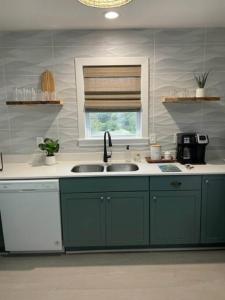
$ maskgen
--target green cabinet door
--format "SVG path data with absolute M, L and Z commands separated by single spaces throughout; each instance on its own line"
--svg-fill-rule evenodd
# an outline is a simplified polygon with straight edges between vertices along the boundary
M 221 175 L 219 176 L 214 175 L 210 176 L 204 176 L 202 186 L 202 224 L 201 239 L 202 243 L 225 243 L 225 176 Z
M 150 243 L 152 245 L 179 245 L 198 244 L 200 241 L 200 217 L 201 195 L 201 191 L 152 191 L 150 195 Z
M 96 247 L 105 246 L 105 203 L 103 195 L 100 193 L 74 193 L 70 194 L 63 194 L 61 198 L 62 206 L 62 214 L 63 234 L 64 244 L 65 248 L 81 248 Z
M 3 251 L 4 251 L 4 242 L 3 233 L 2 226 L 1 217 L 1 213 L 0 216 L 0 252 Z
M 149 192 L 111 192 L 106 194 L 106 226 L 107 246 L 111 247 L 126 246 L 149 246 Z

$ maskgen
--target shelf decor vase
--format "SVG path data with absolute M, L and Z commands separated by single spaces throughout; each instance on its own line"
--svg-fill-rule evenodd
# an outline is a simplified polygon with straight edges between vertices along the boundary
M 54 156 L 46 156 L 45 160 L 45 164 L 48 165 L 52 165 L 56 164 L 56 157 Z
M 204 98 L 205 96 L 205 88 L 197 88 L 196 91 L 196 98 Z

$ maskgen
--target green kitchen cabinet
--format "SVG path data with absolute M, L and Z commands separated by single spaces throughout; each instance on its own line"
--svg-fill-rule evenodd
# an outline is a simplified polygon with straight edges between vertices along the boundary
M 154 246 L 179 245 L 190 245 L 199 244 L 200 240 L 200 219 L 201 197 L 201 191 L 152 191 L 150 195 L 150 244 Z
M 225 243 L 225 175 L 213 175 L 209 176 L 204 176 L 202 183 L 202 214 L 201 235 L 201 242 L 205 244 L 219 244 Z
M 4 240 L 2 226 L 1 217 L 1 213 L 0 215 L 0 252 L 3 251 L 4 251 Z
M 144 247 L 149 245 L 149 181 L 148 177 L 110 177 L 104 178 L 72 178 L 60 180 L 61 194 L 62 220 L 64 247 L 68 250 L 87 249 L 102 249 L 124 247 Z
M 106 228 L 107 246 L 147 246 L 149 243 L 149 193 L 143 192 L 113 192 L 106 195 Z
M 201 207 L 201 184 L 202 180 L 201 176 L 184 176 L 177 175 L 173 176 L 157 176 L 150 178 L 150 246 L 181 246 L 196 245 L 200 243 Z
M 99 193 L 73 193 L 71 194 L 66 194 L 62 196 L 62 213 L 63 235 L 64 245 L 66 248 L 75 247 L 95 247 L 104 246 L 106 241 L 105 240 L 105 203 L 103 195 Z
M 149 190 L 149 178 L 146 176 L 133 176 L 129 177 L 125 176 L 114 176 L 116 177 L 111 176 L 107 177 L 108 176 L 102 177 L 96 177 L 66 178 L 60 179 L 60 190 L 62 194 L 74 193 L 93 192 L 111 192 L 113 191 L 118 192 L 147 191 Z

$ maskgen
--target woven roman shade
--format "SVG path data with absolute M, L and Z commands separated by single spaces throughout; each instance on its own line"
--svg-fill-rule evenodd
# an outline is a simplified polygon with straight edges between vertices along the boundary
M 141 108 L 141 65 L 134 65 L 112 66 L 106 65 L 108 66 L 87 66 L 83 67 L 84 79 L 85 105 L 85 111 L 139 111 Z

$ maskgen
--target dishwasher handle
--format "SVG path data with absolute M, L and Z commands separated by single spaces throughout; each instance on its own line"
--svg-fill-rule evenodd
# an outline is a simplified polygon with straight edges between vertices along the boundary
M 33 192 L 31 193 L 35 192 L 36 193 L 43 192 L 41 193 L 46 192 L 57 192 L 58 194 L 59 190 L 57 189 L 7 189 L 9 190 L 5 189 L 3 189 L 1 190 L 0 188 L 0 193 L 26 193 Z
M 38 190 L 34 189 L 18 189 L 20 190 L 17 190 L 15 191 L 20 193 L 21 192 L 33 192 Z

